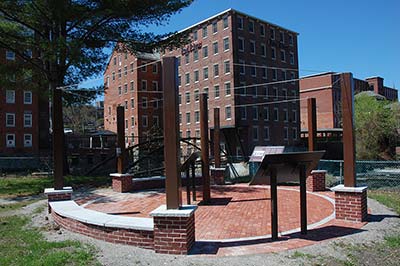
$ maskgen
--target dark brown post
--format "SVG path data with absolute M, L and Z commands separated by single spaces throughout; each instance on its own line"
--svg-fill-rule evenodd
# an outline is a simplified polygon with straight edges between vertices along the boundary
M 190 165 L 187 165 L 187 168 L 185 172 L 186 174 L 186 188 L 187 204 L 189 205 L 191 204 L 190 193 Z
M 64 172 L 64 140 L 63 123 L 62 100 L 62 89 L 54 89 L 53 92 L 52 118 L 52 126 L 53 150 L 54 172 L 54 188 L 57 190 L 62 190 L 64 186 L 64 180 L 63 176 Z
M 271 236 L 272 240 L 277 240 L 278 238 L 278 211 L 277 190 L 277 172 L 276 168 L 272 166 L 270 169 L 270 179 L 271 183 L 270 185 L 271 193 L 270 191 L 271 197 Z
M 192 191 L 193 201 L 196 201 L 196 184 L 195 167 L 195 162 L 193 162 L 191 166 L 192 178 Z
M 205 93 L 200 94 L 200 122 L 201 144 L 201 152 L 202 166 L 203 188 L 203 201 L 207 203 L 210 199 L 210 185 L 209 162 L 209 153 L 208 122 L 208 110 L 207 99 L 208 95 Z
M 166 181 L 165 180 L 166 188 L 166 201 L 167 209 L 179 209 L 182 204 L 182 194 L 180 180 L 179 143 L 179 127 L 178 122 L 179 112 L 178 108 L 177 67 L 177 62 L 175 57 L 164 57 L 162 60 L 162 73 L 164 97 L 164 142 L 164 154 Z
M 125 144 L 125 126 L 124 107 L 122 106 L 118 106 L 117 109 L 117 161 L 117 173 L 122 174 L 124 170 L 124 164 Z
M 316 107 L 316 99 L 314 98 L 308 98 L 307 101 L 308 121 L 308 150 L 310 151 L 314 151 L 317 149 L 316 144 L 317 126 Z
M 220 168 L 221 163 L 220 152 L 220 115 L 219 108 L 214 108 L 214 141 L 213 145 L 214 147 L 214 152 L 215 168 Z
M 342 108 L 342 120 L 343 132 L 344 172 L 344 187 L 356 187 L 355 170 L 355 140 L 353 120 L 353 79 L 351 73 L 341 73 L 341 86 Z
M 300 203 L 301 223 L 301 234 L 307 234 L 307 201 L 306 182 L 306 177 L 307 179 L 306 171 L 306 167 L 303 163 L 299 166 L 300 190 Z

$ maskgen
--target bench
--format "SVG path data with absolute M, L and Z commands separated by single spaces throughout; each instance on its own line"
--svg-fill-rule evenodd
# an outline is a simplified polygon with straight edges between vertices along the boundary
M 69 200 L 65 201 L 48 202 L 52 211 L 61 216 L 82 222 L 88 224 L 106 227 L 115 228 L 119 228 L 136 230 L 147 231 L 153 231 L 154 227 L 153 218 L 148 218 L 119 216 L 104 213 L 84 208 L 75 203 L 75 201 Z

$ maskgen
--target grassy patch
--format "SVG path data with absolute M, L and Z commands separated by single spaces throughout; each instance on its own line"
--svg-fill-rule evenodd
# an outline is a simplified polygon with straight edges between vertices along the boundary
M 385 240 L 384 244 L 391 248 L 395 248 L 400 249 L 400 235 L 395 235 L 397 236 L 387 236 L 383 239 Z
M 98 265 L 93 255 L 93 248 L 83 245 L 76 241 L 48 242 L 44 239 L 40 231 L 33 229 L 28 229 L 26 226 L 29 220 L 27 217 L 16 216 L 0 217 L 0 265 L 60 265 Z
M 9 204 L 0 205 L 0 213 L 4 212 L 13 211 L 26 206 L 30 204 L 35 202 L 37 200 L 31 200 L 27 201 L 23 201 L 15 203 Z
M 26 196 L 39 194 L 43 192 L 45 188 L 49 187 L 53 187 L 54 182 L 53 177 L 33 177 L 28 176 L 24 177 L 10 177 L 0 178 L 0 197 L 22 196 Z M 65 186 L 71 186 L 74 188 L 85 186 L 96 187 L 108 185 L 111 183 L 110 177 L 103 177 L 73 176 L 65 176 Z
M 310 254 L 297 251 L 295 251 L 290 257 L 290 258 L 295 259 L 302 258 L 307 259 L 311 259 L 315 258 L 315 256 Z
M 376 200 L 386 206 L 392 209 L 398 214 L 400 214 L 400 193 L 398 192 L 397 192 L 373 190 L 372 191 L 368 191 L 368 197 L 369 197 Z

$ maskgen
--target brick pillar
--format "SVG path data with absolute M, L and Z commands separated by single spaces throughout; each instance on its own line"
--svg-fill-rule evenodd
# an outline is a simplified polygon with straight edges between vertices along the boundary
M 326 188 L 325 183 L 325 179 L 327 171 L 323 170 L 313 170 L 312 172 L 311 170 L 311 175 L 308 176 L 306 182 L 306 187 L 307 191 L 314 192 L 321 191 L 325 191 Z
M 132 188 L 132 174 L 125 174 L 113 173 L 109 175 L 112 177 L 112 187 L 113 191 L 122 193 L 127 192 L 129 192 Z
M 225 168 L 211 168 L 211 179 L 213 182 L 213 184 L 219 185 L 223 185 L 225 184 L 224 179 Z
M 195 219 L 194 214 L 197 206 L 189 205 L 185 205 L 178 209 L 166 209 L 166 205 L 163 205 L 150 213 L 154 220 L 154 249 L 156 253 L 170 254 L 183 255 L 188 254 L 195 241 Z
M 73 190 L 72 187 L 63 187 L 63 189 L 57 190 L 53 188 L 47 188 L 44 190 L 44 194 L 47 196 L 48 200 L 48 202 L 61 201 L 71 200 Z M 49 203 L 48 206 L 48 212 L 51 213 L 51 209 Z
M 336 219 L 358 222 L 362 222 L 367 221 L 367 215 L 368 217 L 367 208 L 367 187 L 346 187 L 342 185 L 339 185 L 331 189 L 331 190 L 335 192 L 335 205 Z

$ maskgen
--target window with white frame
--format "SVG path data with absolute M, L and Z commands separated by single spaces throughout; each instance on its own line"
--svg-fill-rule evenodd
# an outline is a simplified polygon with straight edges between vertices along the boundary
M 156 109 L 159 107 L 159 99 L 155 98 L 152 99 L 153 104 L 153 108 Z
M 15 91 L 13 90 L 6 90 L 6 103 L 15 103 Z
M 142 97 L 142 108 L 147 108 L 148 106 L 147 97 Z
M 277 80 L 277 69 L 275 68 L 276 69 L 272 69 L 272 78 L 273 80 Z
M 253 120 L 258 120 L 258 106 L 254 106 L 252 107 L 253 111 Z
M 242 52 L 244 52 L 245 47 L 245 43 L 244 38 L 240 37 L 238 37 L 238 50 Z
M 279 121 L 279 109 L 275 107 L 274 110 L 274 121 Z
M 285 43 L 285 35 L 283 31 L 280 31 L 280 41 L 281 43 Z
M 186 104 L 189 104 L 190 102 L 190 92 L 188 91 L 186 92 L 185 93 L 185 100 Z
M 152 81 L 152 90 L 154 91 L 158 91 L 159 90 L 159 86 L 157 85 L 159 85 L 158 81 Z
M 264 37 L 265 35 L 265 26 L 262 24 L 260 24 L 260 36 Z
M 190 73 L 188 72 L 189 73 L 185 73 L 185 83 L 186 85 L 190 84 Z
M 178 96 L 178 104 L 181 105 L 182 103 L 182 96 L 180 93 Z
M 185 64 L 189 64 L 190 61 L 189 54 L 188 52 L 186 55 L 185 53 Z
M 212 28 L 213 34 L 216 34 L 218 31 L 218 21 L 214 21 L 212 24 Z
M 142 72 L 147 72 L 147 62 L 146 61 L 142 61 L 141 67 L 140 68 Z
M 159 116 L 153 116 L 153 124 L 158 127 L 159 125 Z
M 280 53 L 280 57 L 282 62 L 286 62 L 285 50 L 281 50 Z
M 223 27 L 224 29 L 228 28 L 229 24 L 228 21 L 228 17 L 224 17 L 223 20 Z
M 198 33 L 196 29 L 193 33 L 193 40 L 196 41 L 198 40 Z
M 244 107 L 241 107 L 240 112 L 241 110 L 241 120 L 246 120 L 247 118 L 247 109 L 244 105 Z
M 11 148 L 15 147 L 15 134 L 6 134 L 6 147 Z
M 293 127 L 292 130 L 292 138 L 295 140 L 299 139 L 298 138 L 298 132 L 296 127 Z
M 267 121 L 269 120 L 269 107 L 268 106 L 264 106 L 263 111 L 264 109 L 264 120 Z
M 223 40 L 223 43 L 224 51 L 228 51 L 230 47 L 229 46 L 229 37 L 225 37 Z
M 260 46 L 261 48 L 261 55 L 262 57 L 266 57 L 266 45 L 263 43 L 262 42 Z
M 208 67 L 204 67 L 203 70 L 203 79 L 206 80 L 208 79 L 209 75 L 208 71 Z
M 227 96 L 231 95 L 231 84 L 230 82 L 226 82 L 225 84 L 224 82 L 225 90 L 225 95 Z
M 208 46 L 203 46 L 202 48 L 202 52 L 203 58 L 207 58 L 208 56 Z
M 32 147 L 32 134 L 24 134 L 24 147 Z
M 130 63 L 130 70 L 132 74 L 134 71 L 134 63 Z
M 194 113 L 195 121 L 195 123 L 199 123 L 200 121 L 200 113 L 197 109 Z
M 288 89 L 282 89 L 282 95 L 284 100 L 287 100 L 287 95 L 288 97 L 287 90 Z
M 289 45 L 292 46 L 293 46 L 294 42 L 294 39 L 292 34 L 289 34 Z
M 197 90 L 194 90 L 194 96 L 195 102 L 199 102 L 200 96 L 199 89 L 195 89 Z
M 193 58 L 194 62 L 198 61 L 199 59 L 199 55 L 198 50 L 194 50 L 196 51 L 193 51 Z
M 148 116 L 146 115 L 142 115 L 142 125 L 143 127 L 147 127 L 148 125 Z
M 6 127 L 15 127 L 15 113 L 6 113 Z
M 147 80 L 142 80 L 141 85 L 142 85 L 141 88 L 142 91 L 146 91 L 147 89 Z
M 253 20 L 249 20 L 248 28 L 250 33 L 254 33 L 254 21 Z
M 219 85 L 215 85 L 214 88 L 214 94 L 215 98 L 219 98 L 220 96 L 220 89 Z
M 125 100 L 125 105 L 124 103 L 125 110 L 128 110 L 128 100 Z
M 282 80 L 286 80 L 287 79 L 286 72 L 285 70 L 281 70 L 281 74 Z
M 218 42 L 213 42 L 212 46 L 213 44 L 213 53 L 214 55 L 218 54 Z
M 284 122 L 288 122 L 288 111 L 285 107 L 285 109 L 283 109 L 283 114 Z
M 293 65 L 294 65 L 294 53 L 292 52 L 290 52 L 290 64 Z
M 288 129 L 289 128 L 285 127 L 282 129 L 284 130 L 283 134 L 284 136 L 284 140 L 288 140 Z
M 250 52 L 251 54 L 255 54 L 256 52 L 256 48 L 255 41 L 254 40 L 250 40 Z
M 213 67 L 213 71 L 214 73 L 213 72 L 214 77 L 218 77 L 219 75 L 219 64 L 214 64 Z
M 226 106 L 225 109 L 225 116 L 226 120 L 230 120 L 232 117 L 231 110 L 231 106 Z
M 259 129 L 258 126 L 253 126 L 252 130 L 253 138 L 254 141 L 258 141 L 259 137 L 259 133 L 258 135 L 259 131 L 258 133 Z
M 237 16 L 237 28 L 241 30 L 243 29 L 243 18 L 239 16 Z
M 126 94 L 128 91 L 128 85 L 126 84 L 124 84 L 124 93 Z
M 151 71 L 155 74 L 158 73 L 158 67 L 157 63 L 153 63 L 155 64 L 152 64 L 152 70 L 154 71 Z
M 115 80 L 115 72 L 112 72 L 112 80 Z
M 133 116 L 131 116 L 131 127 L 133 128 L 135 124 L 135 117 Z
M 270 139 L 269 128 L 270 127 L 264 127 L 264 140 L 268 141 Z
M 126 76 L 128 73 L 128 69 L 126 65 L 124 67 L 124 75 Z
M 273 92 L 275 100 L 277 100 L 279 97 L 279 92 L 277 87 L 273 87 Z
M 191 137 L 191 131 L 192 130 L 188 129 L 186 131 L 186 137 L 189 138 Z
M 271 47 L 271 58 L 272 60 L 276 60 L 276 49 L 273 47 Z
M 195 83 L 199 82 L 199 70 L 194 70 L 194 82 L 197 82 Z
M 191 118 L 190 112 L 186 112 L 186 124 L 190 124 L 191 121 L 190 116 Z
M 263 79 L 267 79 L 267 68 L 265 67 L 263 67 L 261 68 L 262 76 Z
M 179 124 L 182 124 L 182 113 L 179 113 Z
M 292 110 L 292 122 L 296 123 L 297 121 L 297 110 Z
M 131 109 L 134 109 L 135 105 L 134 98 L 131 98 Z
M 256 77 L 256 68 L 255 63 L 251 63 L 250 70 L 251 75 L 252 77 Z
M 118 78 L 121 78 L 122 74 L 122 70 L 120 69 L 118 69 Z
M 275 40 L 275 29 L 274 28 L 270 28 L 270 38 L 271 40 Z
M 15 60 L 15 53 L 13 51 L 7 50 L 6 51 L 6 60 L 10 60 L 11 61 Z
M 224 70 L 225 74 L 229 74 L 230 72 L 230 61 L 228 60 L 226 61 L 224 61 Z
M 203 38 L 207 38 L 208 34 L 208 29 L 206 24 L 204 27 L 203 25 L 202 32 L 202 36 Z

